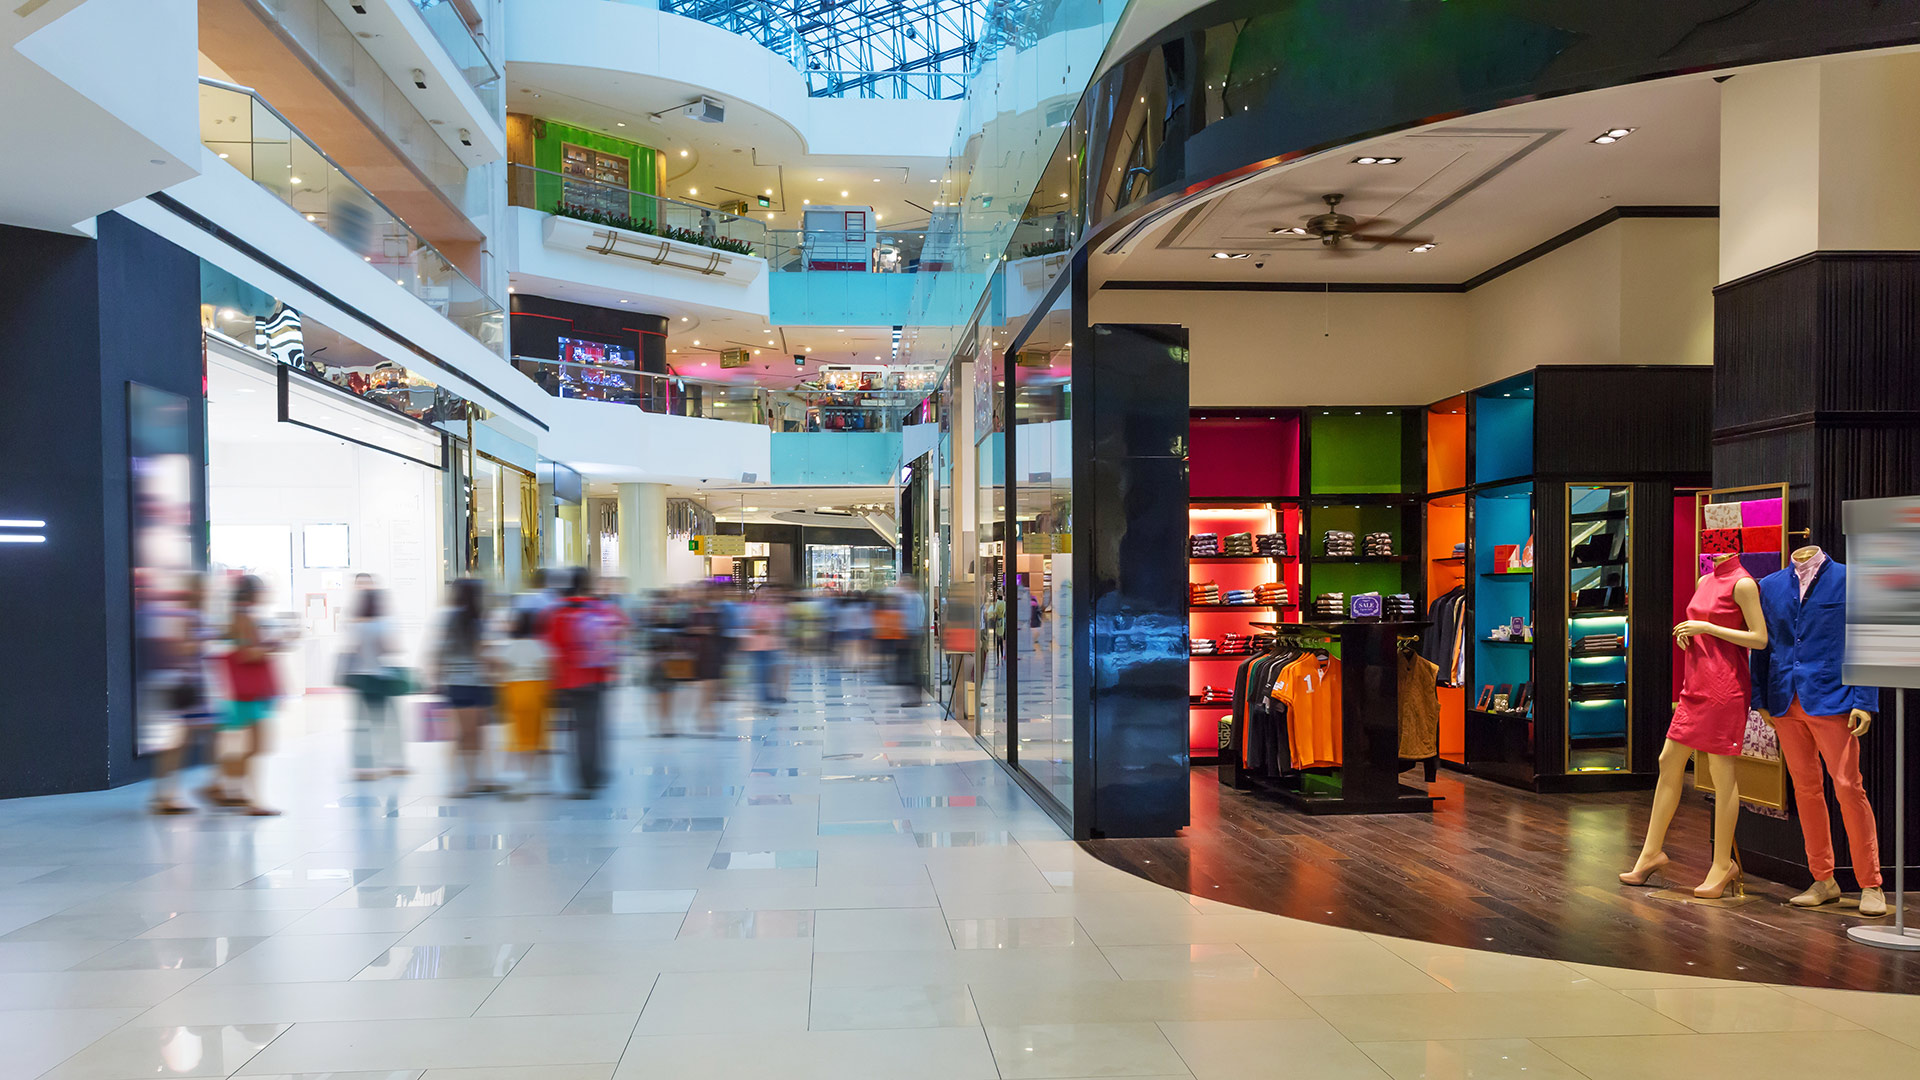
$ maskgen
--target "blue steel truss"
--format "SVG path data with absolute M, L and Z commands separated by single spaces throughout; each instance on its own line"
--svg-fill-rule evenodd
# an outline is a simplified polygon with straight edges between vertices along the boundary
M 810 96 L 889 98 L 961 98 L 981 50 L 995 44 L 992 26 L 1019 22 L 1006 16 L 1029 5 L 1029 0 L 660 0 L 663 11 L 702 21 L 747 37 L 784 56 L 806 76 Z

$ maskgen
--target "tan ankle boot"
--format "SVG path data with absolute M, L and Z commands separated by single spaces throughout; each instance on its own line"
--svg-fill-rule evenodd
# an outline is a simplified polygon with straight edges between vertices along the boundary
M 1836 881 L 1832 878 L 1817 881 L 1806 891 L 1791 898 L 1789 903 L 1795 906 L 1807 908 L 1818 907 L 1838 900 L 1842 893 Z

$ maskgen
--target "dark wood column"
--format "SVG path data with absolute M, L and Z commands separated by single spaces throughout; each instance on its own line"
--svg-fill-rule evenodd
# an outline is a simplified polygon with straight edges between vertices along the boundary
M 1817 544 L 1843 563 L 1847 560 L 1840 505 L 1848 500 L 1920 493 L 1920 252 L 1817 252 L 1722 285 L 1715 290 L 1715 403 L 1714 480 L 1717 487 L 1786 481 L 1789 485 L 1789 545 Z M 1795 883 L 1810 881 L 1798 822 L 1743 813 L 1737 839 L 1747 866 L 1765 877 Z M 1890 694 L 1883 693 L 1883 721 L 1861 742 L 1863 778 L 1878 820 L 1883 860 L 1891 860 L 1893 761 Z M 1834 810 L 1835 849 L 1843 885 L 1853 888 L 1839 814 Z M 1920 779 L 1920 739 L 1910 739 L 1907 776 Z M 1908 831 L 1920 830 L 1920 799 L 1908 805 Z

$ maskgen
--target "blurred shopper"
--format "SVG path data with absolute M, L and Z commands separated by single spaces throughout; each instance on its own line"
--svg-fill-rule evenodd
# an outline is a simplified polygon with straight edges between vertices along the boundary
M 879 667 L 882 681 L 897 682 L 896 674 L 897 664 L 896 655 L 900 650 L 901 642 L 905 632 L 902 612 L 894 596 L 882 593 L 875 596 L 870 606 L 871 638 L 875 661 Z
M 893 682 L 902 687 L 905 704 L 916 705 L 922 701 L 923 665 L 926 649 L 924 636 L 928 630 L 927 609 L 916 580 L 910 576 L 903 576 L 892 590 L 892 598 L 898 610 L 902 631 L 893 658 Z
M 165 728 L 165 745 L 157 751 L 149 811 L 159 815 L 185 814 L 195 809 L 179 797 L 180 775 L 198 738 L 212 727 L 215 707 L 205 675 L 205 648 L 209 633 L 203 611 L 204 581 L 199 573 L 183 574 L 175 602 L 164 606 L 143 633 L 143 642 L 151 649 L 148 665 L 153 678 L 144 707 L 154 710 Z
M 569 711 L 578 785 L 574 798 L 589 798 L 604 784 L 604 695 L 618 672 L 619 643 L 624 633 L 623 620 L 615 608 L 595 595 L 590 571 L 583 567 L 573 569 L 568 595 L 550 612 L 546 633 L 553 660 L 551 684 L 560 705 Z
M 743 611 L 743 630 L 740 642 L 749 663 L 749 678 L 757 685 L 757 700 L 765 707 L 787 702 L 782 653 L 785 637 L 784 603 L 771 586 L 758 590 Z
M 484 724 L 495 703 L 494 674 L 487 642 L 486 593 L 480 580 L 464 577 L 453 582 L 450 608 L 440 633 L 434 661 L 435 679 L 454 723 L 456 752 L 462 786 L 455 795 L 466 796 L 494 793 L 503 789 L 486 768 Z
M 530 609 L 516 612 L 512 618 L 509 638 L 499 647 L 497 661 L 501 675 L 501 708 L 507 723 L 507 752 L 518 767 L 524 789 L 538 795 L 545 786 L 546 769 L 542 759 L 546 743 L 546 714 L 548 707 L 551 665 L 548 645 L 541 637 L 541 613 Z
M 403 740 L 392 700 L 406 691 L 404 675 L 390 662 L 396 651 L 385 595 L 369 573 L 356 574 L 354 602 L 347 628 L 347 644 L 340 659 L 345 685 L 354 691 L 357 705 L 352 735 L 354 778 L 362 781 L 406 773 Z
M 214 805 L 237 809 L 252 816 L 274 816 L 281 812 L 260 804 L 251 773 L 253 760 L 265 750 L 265 725 L 273 711 L 278 694 L 278 682 L 272 654 L 279 646 L 264 633 L 254 610 L 265 591 L 261 579 L 247 574 L 236 583 L 232 597 L 232 612 L 226 635 L 229 649 L 225 658 L 229 702 L 219 721 L 220 737 L 226 745 L 219 751 L 221 769 L 212 784 L 201 793 Z
M 687 635 L 693 661 L 692 677 L 696 684 L 696 724 L 702 728 L 711 726 L 729 656 L 730 642 L 726 635 L 725 614 L 718 587 L 709 585 L 697 595 L 688 616 Z
M 642 643 L 648 657 L 647 682 L 653 694 L 653 714 L 658 734 L 678 735 L 678 728 L 674 707 L 678 687 L 692 680 L 694 664 L 690 643 L 686 635 L 687 604 L 679 591 L 668 591 L 658 595 L 643 616 Z
M 560 602 L 560 571 L 550 568 L 540 568 L 533 573 L 533 587 L 516 595 L 511 606 L 511 615 L 516 616 L 523 613 L 531 613 L 535 618 L 536 624 L 543 630 L 547 614 Z
M 836 647 L 847 667 L 857 671 L 864 667 L 872 624 L 867 598 L 861 594 L 850 592 L 841 596 L 835 606 L 833 616 Z

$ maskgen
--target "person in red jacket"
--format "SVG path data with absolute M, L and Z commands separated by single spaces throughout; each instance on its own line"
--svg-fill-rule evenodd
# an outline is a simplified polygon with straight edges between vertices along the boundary
M 604 695 L 615 680 L 619 662 L 619 644 L 625 632 L 624 618 L 614 605 L 594 596 L 589 569 L 574 568 L 567 596 L 548 612 L 546 636 L 552 650 L 552 686 L 559 707 L 569 710 L 579 789 L 573 797 L 587 799 L 603 785 Z

